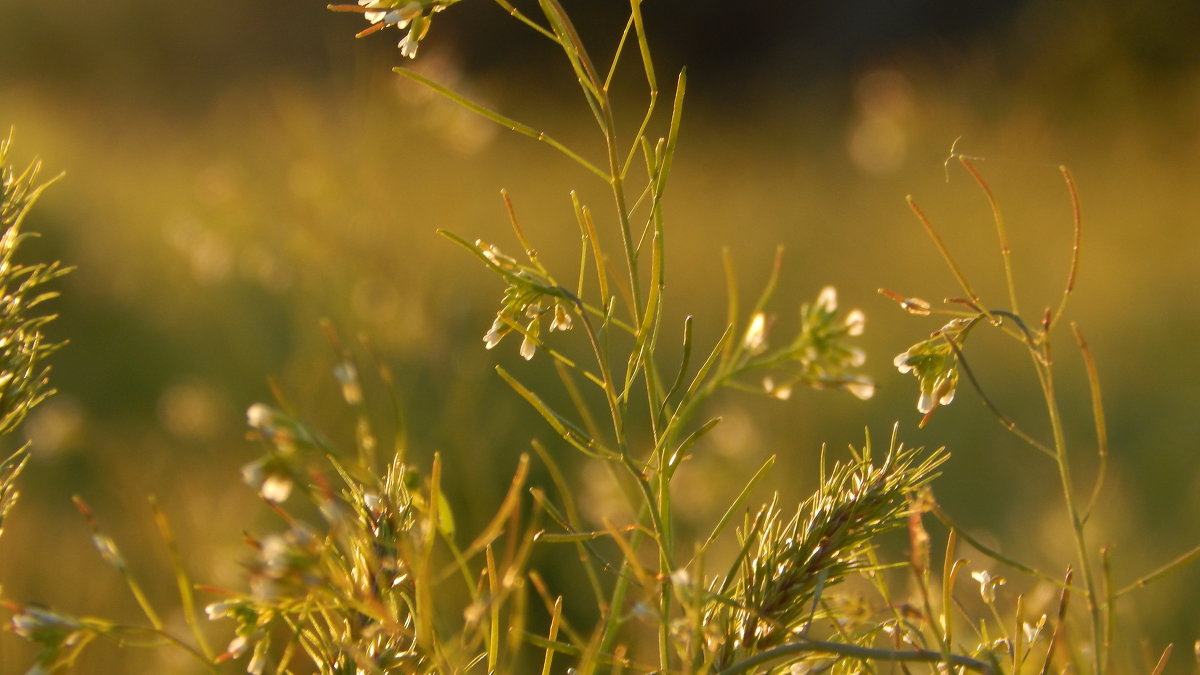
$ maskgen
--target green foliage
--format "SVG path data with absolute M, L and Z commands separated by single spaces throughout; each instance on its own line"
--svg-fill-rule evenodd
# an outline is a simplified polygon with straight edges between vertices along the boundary
M 872 465 L 869 445 L 849 462 L 836 462 L 828 474 L 821 476 L 819 489 L 786 521 L 775 501 L 763 508 L 745 530 L 745 552 L 736 574 L 728 577 L 716 591 L 716 597 L 727 597 L 731 604 L 712 604 L 705 622 L 722 640 L 711 665 L 721 670 L 808 633 L 817 618 L 831 618 L 814 613 L 819 595 L 854 572 L 872 568 L 862 553 L 881 533 L 906 525 L 915 495 L 933 479 L 935 470 L 948 456 L 891 446 L 879 466 Z
M 796 335 L 779 340 L 771 331 L 781 257 L 749 312 L 741 312 L 734 265 L 726 264 L 728 307 L 720 338 L 701 346 L 690 318 L 668 326 L 667 227 L 665 196 L 679 138 L 687 78 L 678 74 L 669 111 L 659 112 L 659 85 L 638 0 L 607 67 L 594 58 L 557 0 L 539 0 L 536 19 L 499 0 L 505 11 L 563 52 L 596 125 L 603 149 L 592 158 L 414 72 L 396 71 L 503 127 L 547 144 L 600 180 L 612 202 L 596 209 L 573 192 L 564 207 L 578 227 L 579 253 L 568 280 L 560 280 L 526 234 L 506 192 L 503 201 L 521 255 L 471 237 L 442 233 L 482 263 L 502 283 L 501 303 L 481 340 L 490 351 L 511 335 L 526 362 L 543 353 L 559 377 L 565 396 L 497 365 L 497 374 L 546 421 L 554 441 L 532 441 L 554 490 L 528 485 L 531 459 L 524 454 L 491 520 L 467 542 L 446 494 L 450 476 L 436 454 L 427 472 L 408 457 L 398 405 L 381 415 L 373 393 L 393 386 L 392 374 L 365 342 L 351 350 L 330 330 L 342 398 L 356 424 L 350 450 L 309 426 L 284 397 L 249 407 L 246 422 L 262 453 L 241 472 L 276 522 L 269 534 L 244 536 L 249 549 L 244 589 L 196 587 L 164 513 L 155 506 L 156 524 L 170 551 L 187 635 L 161 619 L 125 558 L 82 499 L 76 502 L 103 560 L 120 573 L 145 617 L 145 625 L 127 625 L 10 602 L 12 631 L 38 645 L 34 673 L 68 669 L 97 637 L 124 646 L 174 646 L 208 672 L 432 673 L 619 672 L 673 674 L 879 672 L 889 664 L 938 672 L 1107 671 L 1114 628 L 1114 601 L 1127 590 L 1163 576 L 1196 556 L 1195 551 L 1115 591 L 1107 552 L 1092 552 L 1085 527 L 1103 483 L 1108 446 L 1095 364 L 1078 328 L 1073 327 L 1092 392 L 1101 467 L 1086 501 L 1078 498 L 1056 387 L 1050 339 L 1074 290 L 1081 224 L 1074 182 L 1063 169 L 1075 212 L 1075 242 L 1060 306 L 1031 321 L 1020 315 L 1003 219 L 987 183 L 966 157 L 951 154 L 977 182 L 993 209 L 1009 294 L 1005 310 L 978 296 L 928 218 L 909 202 L 965 294 L 938 306 L 884 290 L 910 314 L 943 318 L 942 326 L 895 358 L 894 366 L 917 377 L 922 425 L 968 380 L 1000 423 L 1054 465 L 1077 550 L 1064 575 L 1045 573 L 995 551 L 955 525 L 934 501 L 931 484 L 949 454 L 904 446 L 895 430 L 882 454 L 867 443 L 817 471 L 814 494 L 793 509 L 776 496 L 749 508 L 770 459 L 756 473 L 731 477 L 742 489 L 701 539 L 680 526 L 677 471 L 711 448 L 716 393 L 728 389 L 786 400 L 799 385 L 871 398 L 875 384 L 858 371 L 866 357 L 856 343 L 867 321 L 860 310 L 841 311 L 832 286 L 801 306 Z M 41 319 L 23 313 L 52 295 L 33 291 L 63 271 L 56 264 L 21 268 L 11 261 L 21 218 L 37 193 L 35 166 L 18 176 L 4 169 L 3 281 L 0 433 L 7 433 L 47 392 Z M 997 408 L 967 363 L 967 336 L 989 326 L 1022 344 L 1033 365 L 1050 423 L 1050 440 L 1038 440 Z M 399 46 L 402 56 L 415 57 L 435 15 L 458 0 L 362 0 L 331 9 L 362 14 L 369 26 L 360 36 L 391 27 L 407 31 Z M 1057 610 L 1003 602 L 996 591 L 1008 581 L 984 569 L 972 570 L 980 601 L 955 595 L 965 561 L 955 549 L 960 538 L 994 562 L 1059 589 Z M 610 92 L 621 59 L 640 59 L 648 100 L 633 130 L 621 128 Z M 596 518 L 585 517 L 587 492 L 561 468 L 571 449 L 609 480 L 624 503 Z M 579 561 L 581 586 L 558 588 L 539 570 L 537 553 L 565 551 Z M 948 526 L 944 561 L 937 575 L 924 517 L 932 512 Z M 221 649 L 210 648 L 211 627 L 200 623 L 196 590 L 220 597 L 202 612 L 229 631 Z M 22 457 L 0 464 L 0 514 L 8 512 Z M 886 533 L 907 531 L 908 559 L 890 561 Z M 717 552 L 716 542 L 733 543 L 733 557 Z M 377 378 L 363 383 L 364 362 Z M 666 347 L 681 333 L 678 352 Z
M 37 306 L 57 295 L 44 289 L 46 284 L 67 271 L 57 263 L 24 265 L 15 259 L 20 245 L 28 235 L 21 230 L 21 223 L 39 195 L 50 183 L 39 183 L 40 163 L 35 161 L 19 173 L 9 160 L 12 135 L 0 142 L 0 267 L 0 437 L 9 435 L 35 406 L 52 394 L 45 359 L 58 345 L 48 342 L 41 330 L 54 316 L 38 314 Z M 0 463 L 0 533 L 4 521 L 19 496 L 15 483 L 28 458 L 22 448 Z
M 11 138 L 0 143 L 0 183 L 4 192 L 0 204 L 0 301 L 0 436 L 9 434 L 23 420 L 30 410 L 52 393 L 47 376 L 46 357 L 60 345 L 47 342 L 42 330 L 45 324 L 53 319 L 53 315 L 39 315 L 37 307 L 57 294 L 45 289 L 46 284 L 67 272 L 58 262 L 24 265 L 15 259 L 22 242 L 30 235 L 21 231 L 21 224 L 30 208 L 49 183 L 39 183 L 40 163 L 36 161 L 18 173 L 8 160 Z

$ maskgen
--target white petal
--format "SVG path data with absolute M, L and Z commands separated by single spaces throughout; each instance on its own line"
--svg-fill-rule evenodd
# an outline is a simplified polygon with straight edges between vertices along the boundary
M 243 653 L 249 645 L 249 642 L 247 638 L 243 636 L 237 636 L 230 642 L 226 648 L 226 652 L 235 658 Z
M 836 289 L 832 286 L 826 286 L 821 290 L 816 303 L 817 308 L 822 308 L 827 312 L 833 313 L 837 308 L 837 294 Z
M 526 360 L 531 360 L 535 354 L 537 345 L 529 336 L 526 336 L 522 343 L 519 351 L 521 356 Z
M 758 312 L 753 316 L 750 324 L 746 332 L 743 342 L 743 348 L 752 354 L 757 353 L 765 346 L 765 316 L 763 312 Z
M 274 413 L 270 406 L 260 403 L 256 403 L 247 408 L 246 417 L 248 426 L 255 429 L 262 430 L 270 426 Z
M 291 480 L 283 476 L 277 475 L 271 475 L 265 479 L 260 489 L 260 492 L 263 498 L 272 503 L 279 504 L 287 500 L 290 495 L 293 485 Z
M 845 320 L 848 335 L 853 336 L 858 336 L 863 334 L 865 325 L 865 315 L 861 310 L 855 309 L 848 314 Z
M 931 305 L 926 301 L 920 298 L 914 297 L 904 299 L 901 304 L 901 308 L 913 315 L 922 316 L 928 316 L 931 312 Z
M 412 59 L 416 58 L 418 47 L 418 41 L 411 31 L 405 38 L 398 43 L 402 56 Z M 488 256 L 495 262 L 494 256 Z M 486 251 L 484 255 L 489 255 Z
M 927 414 L 933 410 L 933 397 L 927 392 L 922 391 L 917 406 L 918 411 L 923 414 Z
M 845 385 L 845 389 L 858 398 L 862 400 L 867 400 L 873 397 L 875 391 L 875 387 L 874 383 L 868 380 L 859 380 Z

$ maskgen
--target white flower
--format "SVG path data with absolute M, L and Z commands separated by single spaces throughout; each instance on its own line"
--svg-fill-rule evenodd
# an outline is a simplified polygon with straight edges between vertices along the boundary
M 260 642 L 256 646 L 251 659 L 247 665 L 246 672 L 250 675 L 262 675 L 265 671 L 267 663 L 267 651 L 265 645 L 268 643 Z
M 343 399 L 350 405 L 355 406 L 361 404 L 363 399 L 362 389 L 359 383 L 357 369 L 352 362 L 346 361 L 337 365 L 333 370 L 334 377 L 338 380 L 342 387 Z
M 370 513 L 377 516 L 382 513 L 383 507 L 383 502 L 379 495 L 371 492 L 367 492 L 363 494 L 363 504 Z
M 920 298 L 914 297 L 904 299 L 901 303 L 901 308 L 913 315 L 922 316 L 928 316 L 931 312 L 931 305 L 926 301 Z
M 97 533 L 92 538 L 93 544 L 103 559 L 110 564 L 118 568 L 125 568 L 125 562 L 116 546 L 115 542 L 109 537 L 105 535 Z
M 493 349 L 510 330 L 507 324 L 498 316 L 494 321 L 490 329 L 483 338 L 487 350 Z
M 1037 640 L 1046 623 L 1047 619 L 1046 615 L 1042 615 L 1036 624 L 1031 624 L 1023 621 L 1022 628 L 1026 644 L 1031 644 Z
M 691 585 L 692 581 L 689 571 L 685 568 L 679 568 L 670 575 L 672 583 L 677 586 L 687 586 Z
M 862 349 L 856 348 L 851 348 L 849 351 L 849 355 L 848 362 L 850 366 L 855 368 L 860 367 L 866 362 L 866 354 Z
M 773 379 L 769 375 L 763 379 L 764 389 L 768 395 L 780 400 L 788 400 L 792 393 L 792 387 L 787 385 L 781 386 L 777 386 Z
M 525 336 L 519 351 L 520 355 L 526 360 L 531 360 L 536 352 L 537 344 L 537 335 L 539 331 L 539 325 L 538 318 L 534 318 L 527 326 Z
M 411 20 L 420 15 L 422 10 L 420 2 L 410 2 L 402 7 L 391 9 L 381 9 L 377 11 L 364 11 L 364 19 L 373 24 L 382 22 L 386 25 L 395 25 L 400 28 L 405 28 Z M 367 8 L 381 8 L 386 7 L 386 0 L 359 0 L 358 5 Z
M 554 315 L 550 327 L 551 331 L 559 330 L 560 331 L 566 331 L 571 329 L 573 322 L 572 317 L 564 306 L 557 302 L 554 307 Z
M 249 644 L 249 640 L 244 636 L 237 636 L 230 642 L 226 648 L 226 653 L 229 654 L 231 658 L 236 658 L 245 652 Z
M 848 313 L 845 319 L 845 325 L 847 330 L 847 334 L 851 336 L 859 336 L 863 334 L 865 325 L 865 315 L 860 309 L 855 309 Z
M 205 613 L 210 620 L 216 620 L 228 616 L 233 616 L 236 609 L 240 603 L 233 601 L 222 601 L 210 604 L 205 607 Z
M 837 294 L 836 289 L 832 286 L 826 286 L 821 291 L 816 302 L 816 307 L 830 313 L 836 312 L 837 307 Z
M 412 18 L 412 22 L 407 35 L 398 43 L 402 56 L 409 58 L 415 58 L 417 53 L 419 42 L 428 31 L 431 21 L 426 17 L 418 15 Z
M 753 317 L 743 340 L 743 348 L 748 352 L 752 354 L 760 353 L 765 346 L 765 316 L 763 312 L 758 312 Z
M 259 403 L 255 403 L 248 408 L 246 414 L 247 423 L 250 427 L 261 431 L 266 430 L 273 426 L 272 422 L 275 414 L 272 408 L 265 404 Z
M 924 414 L 931 412 L 935 407 L 934 400 L 937 399 L 937 405 L 948 405 L 953 401 L 956 392 L 954 380 L 942 375 L 935 379 L 932 391 L 922 391 L 918 403 L 918 411 Z M 900 372 L 907 372 L 903 370 Z
M 260 493 L 264 499 L 274 504 L 279 504 L 287 500 L 293 487 L 293 483 L 290 478 L 277 474 L 272 474 L 265 479 L 260 488 Z
M 980 593 L 982 598 L 986 603 L 990 604 L 995 601 L 995 592 L 996 588 L 1007 583 L 1003 577 L 993 577 L 987 570 L 979 570 L 971 573 L 971 577 L 980 583 Z
M 412 59 L 416 57 L 417 51 L 419 46 L 418 41 L 414 39 L 414 34 L 410 31 L 398 44 L 402 56 Z
M 875 390 L 875 385 L 871 380 L 865 379 L 860 379 L 847 383 L 844 387 L 847 391 L 861 400 L 867 400 L 873 397 Z

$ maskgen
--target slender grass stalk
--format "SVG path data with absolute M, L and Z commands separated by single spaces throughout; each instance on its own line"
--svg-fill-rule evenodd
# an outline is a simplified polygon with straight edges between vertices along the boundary
M 920 651 L 897 651 L 876 649 L 850 644 L 804 639 L 795 643 L 777 647 L 761 653 L 734 666 L 719 671 L 716 675 L 738 675 L 742 673 L 754 672 L 756 668 L 784 658 L 802 654 L 820 654 L 859 659 L 869 662 L 900 664 L 915 664 L 920 663 L 933 664 L 944 663 L 973 672 L 997 675 L 1001 672 L 995 664 L 955 654 L 944 656 L 938 652 Z
M 1095 675 L 1103 675 L 1106 657 L 1103 653 L 1104 624 L 1098 599 L 1096 583 L 1085 535 L 1085 521 L 1080 513 L 1071 476 L 1071 469 L 1062 421 L 1055 392 L 1053 375 L 1050 369 L 1049 349 L 1047 340 L 1044 354 L 1045 364 L 1038 367 L 1046 406 L 1050 421 L 1063 498 L 1075 543 L 1078 562 L 1083 577 L 1094 648 L 1092 652 L 1092 663 Z
M 169 553 L 175 573 L 177 589 L 181 600 L 183 615 L 205 661 L 211 662 L 214 657 L 213 651 L 209 645 L 206 636 L 199 626 L 192 581 L 186 569 L 170 524 L 156 497 L 151 497 L 150 502 L 156 524 Z
M 1114 598 L 1119 598 L 1135 590 L 1142 588 L 1171 574 L 1196 561 L 1200 561 L 1200 544 L 1152 571 L 1140 577 L 1114 593 Z

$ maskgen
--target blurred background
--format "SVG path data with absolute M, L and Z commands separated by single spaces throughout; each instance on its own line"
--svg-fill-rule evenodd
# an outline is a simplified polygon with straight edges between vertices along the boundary
M 83 495 L 163 607 L 175 602 L 167 556 L 151 520 L 146 497 L 157 494 L 175 525 L 192 572 L 203 583 L 241 588 L 244 529 L 261 534 L 274 527 L 238 470 L 260 450 L 244 438 L 244 409 L 269 398 L 273 377 L 297 409 L 336 440 L 352 437 L 330 371 L 337 358 L 318 325 L 326 317 L 348 339 L 363 333 L 396 373 L 411 457 L 424 465 L 439 450 L 464 532 L 489 517 L 529 439 L 553 434 L 491 371 L 497 361 L 529 382 L 557 392 L 548 360 L 520 361 L 515 340 L 487 353 L 480 344 L 504 289 L 480 264 L 433 233 L 441 227 L 517 251 L 497 191 L 507 187 L 527 232 L 565 277 L 576 259 L 577 236 L 567 191 L 576 187 L 615 237 L 604 186 L 546 146 L 502 131 L 390 72 L 400 61 L 395 30 L 354 41 L 361 17 L 328 13 L 321 2 L 216 0 L 201 3 L 0 1 L 0 126 L 15 128 L 15 161 L 42 157 L 49 174 L 66 173 L 31 214 L 28 259 L 60 259 L 78 269 L 59 284 L 52 335 L 70 341 L 53 360 L 56 395 L 24 424 L 34 455 L 0 547 L 0 579 L 6 597 L 135 622 L 138 612 L 116 573 L 100 562 L 69 497 Z M 987 202 L 963 171 L 942 168 L 951 146 L 976 158 L 1006 212 L 1023 309 L 1030 318 L 1058 300 L 1070 261 L 1071 202 L 1056 166 L 1069 165 L 1081 192 L 1085 225 L 1081 272 L 1069 312 L 1087 334 L 1100 367 L 1113 459 L 1092 542 L 1114 544 L 1114 573 L 1120 586 L 1200 542 L 1200 481 L 1195 408 L 1200 402 L 1200 282 L 1200 45 L 1200 5 L 1191 0 L 1128 3 L 1112 0 L 761 2 L 650 0 L 644 5 L 661 83 L 688 66 L 689 99 L 667 204 L 671 326 L 696 314 L 698 337 L 715 340 L 725 316 L 720 249 L 731 249 L 747 304 L 764 281 L 777 243 L 788 255 L 773 311 L 783 331 L 825 284 L 837 286 L 842 304 L 867 312 L 866 371 L 878 381 L 878 396 L 865 403 L 840 392 L 800 392 L 787 402 L 724 394 L 706 412 L 726 419 L 681 479 L 688 517 L 707 523 L 770 453 L 781 457 L 769 486 L 795 502 L 814 487 L 819 448 L 862 444 L 864 426 L 885 440 L 895 419 L 906 444 L 947 447 L 954 455 L 935 487 L 939 502 L 981 538 L 1058 576 L 1072 551 L 1052 465 L 1002 429 L 969 388 L 919 431 L 915 381 L 892 368 L 892 358 L 938 326 L 900 312 L 878 287 L 935 301 L 958 291 L 903 199 L 914 194 L 991 304 L 1003 305 L 1003 275 Z M 595 130 L 562 57 L 492 3 L 476 0 L 439 15 L 412 68 L 588 153 L 597 149 Z M 1200 632 L 1200 569 L 1193 566 L 1123 601 L 1122 666 L 1145 672 L 1167 642 L 1176 643 L 1178 673 Z M 972 364 L 995 401 L 1033 434 L 1047 431 L 1033 375 L 1014 345 L 983 340 Z M 1094 436 L 1082 363 L 1065 332 L 1058 346 L 1063 403 L 1083 485 L 1093 473 Z M 623 2 L 563 0 L 597 55 L 610 54 L 628 9 Z M 134 653 L 100 645 L 79 672 L 187 672 L 171 655 Z M 632 57 L 617 90 L 627 131 L 643 111 L 645 86 Z M 28 645 L 0 634 L 0 672 L 19 672 L 29 661 Z M 589 468 L 559 448 L 571 469 L 587 480 Z M 973 569 L 995 566 L 965 548 Z

